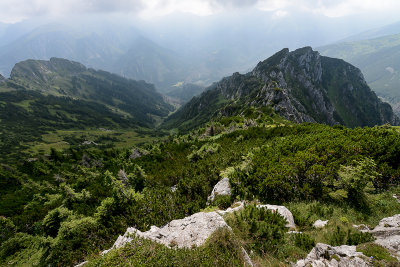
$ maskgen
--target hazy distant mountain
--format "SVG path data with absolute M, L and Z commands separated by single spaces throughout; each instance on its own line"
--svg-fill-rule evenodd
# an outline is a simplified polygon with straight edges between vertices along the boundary
M 47 60 L 53 57 L 65 58 L 83 63 L 87 66 L 120 74 L 126 77 L 153 83 L 159 91 L 166 92 L 174 85 L 180 82 L 199 84 L 207 86 L 227 75 L 237 71 L 245 72 L 250 70 L 257 62 L 269 56 L 282 47 L 294 48 L 307 45 L 316 46 L 334 42 L 371 27 L 366 21 L 355 22 L 350 18 L 330 18 L 306 12 L 294 12 L 282 13 L 247 10 L 205 17 L 178 13 L 155 20 L 143 21 L 135 19 L 95 18 L 77 19 L 71 18 L 67 21 L 61 21 L 50 23 L 43 20 L 27 21 L 10 25 L 0 25 L 0 73 L 7 77 L 15 63 L 29 59 L 38 59 Z
M 184 80 L 188 73 L 188 71 L 184 62 L 174 51 L 166 49 L 145 38 L 137 38 L 130 46 L 127 52 L 126 52 L 117 59 L 111 68 L 113 72 L 133 79 L 142 80 L 153 83 L 163 91 L 169 86 L 174 84 L 178 81 Z
M 366 83 L 360 70 L 342 60 L 320 56 L 318 52 L 313 51 L 309 46 L 292 52 L 287 49 L 282 50 L 256 66 L 253 71 L 243 75 L 238 73 L 223 79 L 211 87 L 198 97 L 194 98 L 181 109 L 168 118 L 165 124 L 166 127 L 177 127 L 184 131 L 198 126 L 216 116 L 227 115 L 235 115 L 245 111 L 249 107 L 260 108 L 264 107 L 294 122 L 317 122 L 331 125 L 342 124 L 350 127 L 379 125 L 389 123 L 396 125 L 400 122 L 398 117 L 394 115 L 389 104 L 381 102 Z
M 396 113 L 400 115 L 400 22 L 398 25 L 398 34 L 386 36 L 368 40 L 357 41 L 340 43 L 322 47 L 317 49 L 324 55 L 334 57 L 341 58 L 353 64 L 361 69 L 365 76 L 366 81 L 376 93 L 387 101 L 392 104 Z
M 394 35 L 400 33 L 400 21 L 398 22 L 381 27 L 376 28 L 369 30 L 363 32 L 355 35 L 353 35 L 342 40 L 342 42 L 348 42 L 365 40 L 370 39 L 374 39 L 380 37 L 391 35 Z
M 191 98 L 200 94 L 204 91 L 205 88 L 201 86 L 193 84 L 187 83 L 179 83 L 171 87 L 171 90 L 166 93 L 166 95 L 173 98 L 178 100 L 180 103 L 184 103 L 189 101 Z
M 158 46 L 149 40 L 140 35 L 137 30 L 132 28 L 128 29 L 120 29 L 117 31 L 106 29 L 100 32 L 82 32 L 60 25 L 48 25 L 39 28 L 21 37 L 17 40 L 3 47 L 0 53 L 0 70 L 5 76 L 9 75 L 13 65 L 17 62 L 28 59 L 48 59 L 52 57 L 59 57 L 79 61 L 88 66 L 98 69 L 103 69 L 111 72 L 118 73 L 129 78 L 148 81 L 154 83 L 161 88 L 172 85 L 183 78 L 185 69 L 182 63 L 178 60 L 178 56 L 171 51 Z

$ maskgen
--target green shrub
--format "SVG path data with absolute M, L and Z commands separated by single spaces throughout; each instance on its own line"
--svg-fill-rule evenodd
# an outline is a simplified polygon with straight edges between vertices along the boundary
M 373 257 L 373 259 L 378 260 L 383 260 L 387 262 L 398 262 L 397 258 L 392 257 L 388 250 L 385 248 L 377 244 L 372 243 L 368 243 L 366 244 L 358 245 L 357 247 L 357 251 L 362 253 L 368 257 Z
M 211 204 L 213 206 L 217 206 L 221 209 L 226 209 L 230 207 L 232 203 L 232 199 L 231 196 L 227 195 L 216 195 L 214 199 Z
M 1 216 L 0 217 L 0 245 L 5 241 L 12 237 L 16 232 L 16 228 L 13 222 L 9 219 L 5 217 Z
M 40 265 L 44 266 L 45 254 L 49 247 L 49 242 L 46 238 L 38 236 L 34 236 L 23 233 L 17 233 L 6 241 L 0 246 L 0 265 L 5 266 L 5 265 L 28 266 L 35 266 Z
M 347 245 L 358 245 L 364 243 L 370 242 L 374 240 L 374 238 L 372 234 L 367 232 L 354 231 L 349 230 L 348 235 L 347 241 Z
M 246 206 L 241 210 L 235 213 L 231 216 L 227 218 L 227 223 L 234 229 L 235 233 L 243 238 L 246 243 L 250 241 L 250 247 L 260 253 L 275 252 L 284 242 L 284 236 L 287 230 L 286 225 L 286 219 L 276 212 L 271 211 L 265 208 L 259 208 L 254 204 Z
M 49 264 L 57 266 L 63 266 L 76 264 L 83 260 L 88 254 L 98 249 L 99 241 L 102 239 L 98 236 L 100 226 L 99 225 L 94 218 L 88 217 L 62 222 L 57 236 L 51 246 L 47 260 Z
M 346 244 L 347 245 L 357 245 L 363 243 L 369 242 L 374 240 L 373 236 L 369 233 L 364 233 L 354 229 L 350 226 L 346 227 L 341 225 L 337 225 L 335 230 L 328 234 L 326 238 L 327 238 L 329 244 L 333 246 L 338 246 Z
M 73 212 L 63 207 L 59 207 L 49 212 L 46 216 L 43 221 L 43 228 L 45 233 L 53 237 L 56 237 L 60 226 L 63 221 L 73 214 Z
M 305 251 L 310 251 L 315 245 L 315 241 L 310 235 L 303 233 L 298 233 L 294 234 L 294 245 L 298 247 Z
M 330 193 L 330 196 L 335 199 L 340 201 L 347 200 L 351 203 L 360 208 L 364 208 L 368 205 L 365 193 L 374 191 L 373 182 L 379 175 L 376 171 L 376 165 L 374 161 L 370 158 L 366 158 L 360 161 L 354 161 L 353 165 L 347 166 L 341 166 L 338 172 L 339 179 L 334 183 L 336 190 Z
M 219 151 L 221 147 L 221 145 L 217 143 L 205 143 L 201 148 L 196 151 L 193 152 L 187 156 L 187 159 L 190 161 L 195 162 L 206 157 L 207 156 L 211 154 L 213 154 Z

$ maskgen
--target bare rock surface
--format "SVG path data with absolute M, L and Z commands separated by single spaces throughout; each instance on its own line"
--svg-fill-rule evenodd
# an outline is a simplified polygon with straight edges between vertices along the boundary
M 345 245 L 336 247 L 321 243 L 318 243 L 311 251 L 307 256 L 306 259 L 300 260 L 292 266 L 299 267 L 304 267 L 308 266 L 315 267 L 345 267 L 356 266 L 360 267 L 369 266 L 373 266 L 369 261 L 367 257 L 360 252 L 356 252 L 356 246 L 349 246 Z
M 372 230 L 364 230 L 369 232 L 376 238 L 375 243 L 376 243 L 388 249 L 400 259 L 400 214 L 398 214 L 393 216 L 382 219 L 376 227 Z
M 314 222 L 313 227 L 316 228 L 322 228 L 326 226 L 329 221 L 329 220 L 324 221 L 319 219 L 318 220 Z
M 132 235 L 149 239 L 169 247 L 186 248 L 190 248 L 202 245 L 211 234 L 218 229 L 225 227 L 231 229 L 217 212 L 210 212 L 208 213 L 200 212 L 179 220 L 174 220 L 160 228 L 153 225 L 149 231 L 142 232 L 134 228 L 128 228 L 123 236 L 119 236 L 111 249 L 118 248 L 132 241 Z M 109 250 L 103 252 L 103 254 L 107 253 Z
M 231 195 L 231 190 L 229 182 L 229 178 L 224 178 L 218 182 L 214 187 L 212 191 L 210 196 L 208 197 L 208 201 L 212 201 L 216 198 L 215 197 L 220 195 L 223 196 Z

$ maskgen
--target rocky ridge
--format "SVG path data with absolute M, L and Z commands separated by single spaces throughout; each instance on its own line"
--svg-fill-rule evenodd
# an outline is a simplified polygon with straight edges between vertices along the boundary
M 214 117 L 238 115 L 247 107 L 269 107 L 276 113 L 287 119 L 297 123 L 308 122 L 324 123 L 330 125 L 341 124 L 349 127 L 381 125 L 387 123 L 399 126 L 400 120 L 393 112 L 389 104 L 382 102 L 368 86 L 360 70 L 345 61 L 321 56 L 317 51 L 313 51 L 311 47 L 305 47 L 291 52 L 288 49 L 284 49 L 257 65 L 254 70 L 246 74 L 235 73 L 206 89 L 202 95 L 193 99 L 179 111 L 172 115 L 165 124 L 184 128 L 188 122 L 195 120 L 197 124 L 206 122 Z

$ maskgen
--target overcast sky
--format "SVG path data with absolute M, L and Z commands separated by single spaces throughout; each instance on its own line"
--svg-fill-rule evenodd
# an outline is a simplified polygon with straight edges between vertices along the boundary
M 395 16 L 400 9 L 400 0 L 0 0 L 0 22 L 11 23 L 34 17 L 47 17 L 92 14 L 117 13 L 129 13 L 134 14 L 140 17 L 149 19 L 169 14 L 175 12 L 185 12 L 203 16 L 216 14 L 240 8 L 254 8 L 262 10 L 274 11 L 277 15 L 282 16 L 288 15 L 287 9 L 308 11 L 317 13 L 331 17 L 337 17 L 356 14 L 375 14 L 378 16 Z

